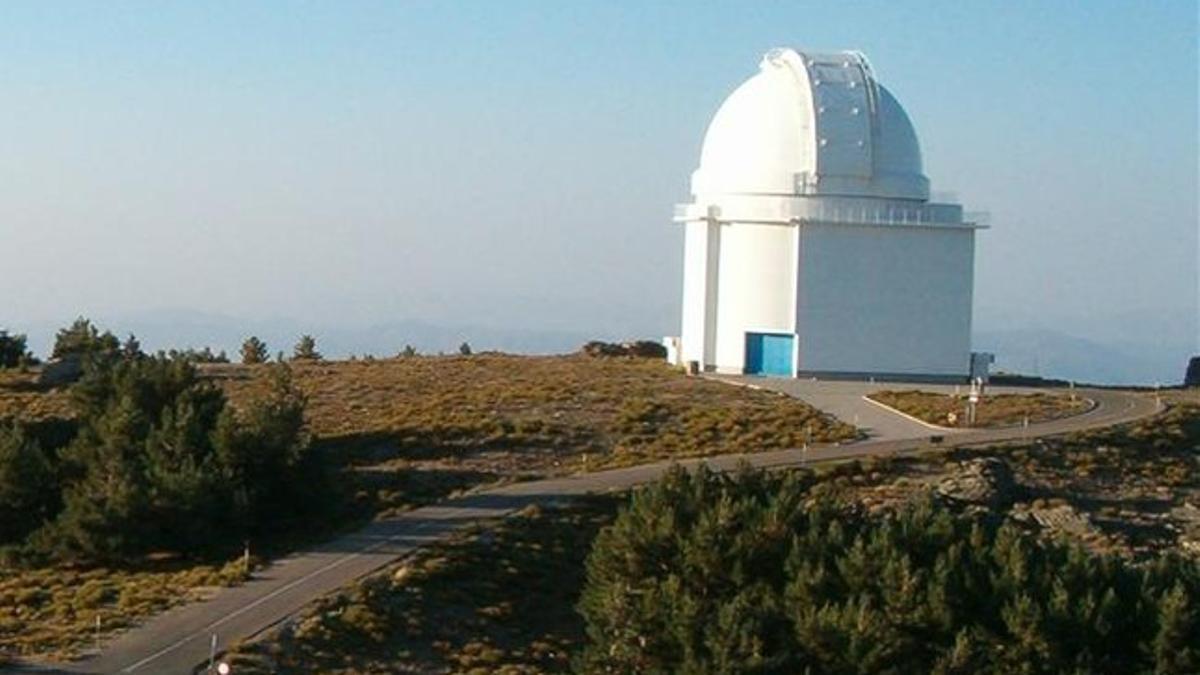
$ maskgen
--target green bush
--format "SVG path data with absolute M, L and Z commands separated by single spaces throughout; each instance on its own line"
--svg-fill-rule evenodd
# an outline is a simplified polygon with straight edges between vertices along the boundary
M 732 477 L 701 469 L 692 474 L 677 469 L 657 484 L 636 493 L 627 509 L 598 537 L 587 563 L 588 581 L 579 604 L 591 642 L 576 662 L 583 672 L 796 673 L 929 672 L 933 673 L 1196 672 L 1200 665 L 1200 621 L 1196 620 L 1200 573 L 1195 561 L 1166 557 L 1143 567 L 1030 538 L 1008 525 L 956 515 L 926 497 L 891 515 L 866 517 L 853 510 L 815 501 L 805 473 L 779 477 L 746 470 Z

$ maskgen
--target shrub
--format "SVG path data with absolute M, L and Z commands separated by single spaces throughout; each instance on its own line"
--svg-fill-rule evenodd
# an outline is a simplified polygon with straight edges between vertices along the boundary
M 467 356 L 472 355 L 472 349 L 468 342 L 464 341 L 459 347 L 459 351 L 460 355 Z
M 636 493 L 625 511 L 597 539 L 587 564 L 587 583 L 580 602 L 591 642 L 576 664 L 585 672 L 795 673 L 916 672 L 1195 672 L 1200 665 L 1200 624 L 1194 617 L 1200 573 L 1196 561 L 1168 557 L 1141 568 L 1072 548 L 1031 539 L 1010 526 L 954 514 L 925 497 L 890 515 L 869 517 L 813 499 L 806 475 L 771 476 L 747 470 L 730 477 L 701 469 L 692 474 L 676 469 L 660 482 Z

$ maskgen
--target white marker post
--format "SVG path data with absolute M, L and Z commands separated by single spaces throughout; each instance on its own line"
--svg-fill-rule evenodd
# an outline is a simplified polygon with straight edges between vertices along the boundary
M 213 633 L 211 637 L 210 650 L 210 656 L 208 670 L 209 674 L 214 672 L 215 660 L 218 639 L 217 634 Z

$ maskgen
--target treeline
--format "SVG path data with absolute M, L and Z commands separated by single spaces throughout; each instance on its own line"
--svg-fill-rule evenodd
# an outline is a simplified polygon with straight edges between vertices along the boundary
M 80 355 L 84 375 L 69 389 L 75 419 L 70 432 L 12 421 L 0 425 L 0 543 L 11 556 L 32 556 L 82 562 L 125 561 L 157 550 L 199 555 L 240 547 L 243 538 L 257 536 L 302 522 L 321 508 L 321 497 L 330 485 L 326 464 L 310 446 L 304 430 L 305 399 L 293 383 L 287 365 L 271 365 L 269 391 L 238 410 L 229 404 L 220 388 L 199 378 L 192 359 L 187 353 L 144 355 L 132 337 L 124 343 L 89 327 L 61 334 L 55 351 Z
M 1194 560 L 1167 556 L 1140 567 L 1087 553 L 1082 548 L 1048 543 L 988 518 L 959 516 L 927 498 L 891 515 L 869 517 L 814 496 L 808 474 L 775 476 L 747 470 L 733 477 L 716 474 L 702 468 L 693 474 L 677 469 L 660 482 L 636 493 L 627 509 L 597 539 L 587 564 L 587 582 L 580 604 L 590 642 L 576 663 L 582 672 L 797 673 L 1066 673 L 1200 673 L 1200 570 Z
M 80 355 L 102 353 L 141 353 L 141 346 L 132 334 L 123 341 L 109 331 L 102 332 L 88 319 L 80 317 L 69 326 L 58 331 L 49 360 L 77 359 Z M 42 362 L 27 348 L 27 336 L 0 329 L 0 370 L 36 366 Z M 287 361 L 320 361 L 325 359 L 318 349 L 316 340 L 312 335 L 304 334 L 298 338 L 289 357 L 282 351 L 277 352 L 274 359 L 278 364 Z M 230 363 L 231 359 L 224 350 L 215 352 L 209 347 L 199 348 L 171 349 L 164 352 L 168 356 L 196 363 Z M 250 336 L 243 341 L 237 356 L 243 365 L 254 365 L 269 363 L 272 359 L 267 343 L 256 336 Z M 420 354 L 413 345 L 407 344 L 395 356 L 400 357 L 414 357 Z M 464 341 L 457 348 L 457 354 L 468 356 L 474 353 L 469 343 Z M 363 355 L 367 359 L 373 359 L 371 355 Z

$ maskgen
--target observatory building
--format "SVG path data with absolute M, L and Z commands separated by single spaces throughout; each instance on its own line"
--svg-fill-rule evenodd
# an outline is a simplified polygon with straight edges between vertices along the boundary
M 975 230 L 958 204 L 931 201 L 917 137 L 905 111 L 887 89 L 876 80 L 865 56 L 856 52 L 820 54 L 778 48 L 765 54 L 758 73 L 738 87 L 720 106 L 705 135 L 699 165 L 691 180 L 692 203 L 677 205 L 674 220 L 686 228 L 681 337 L 667 340 L 671 359 L 708 371 L 801 377 L 964 381 L 972 372 L 970 345 Z

